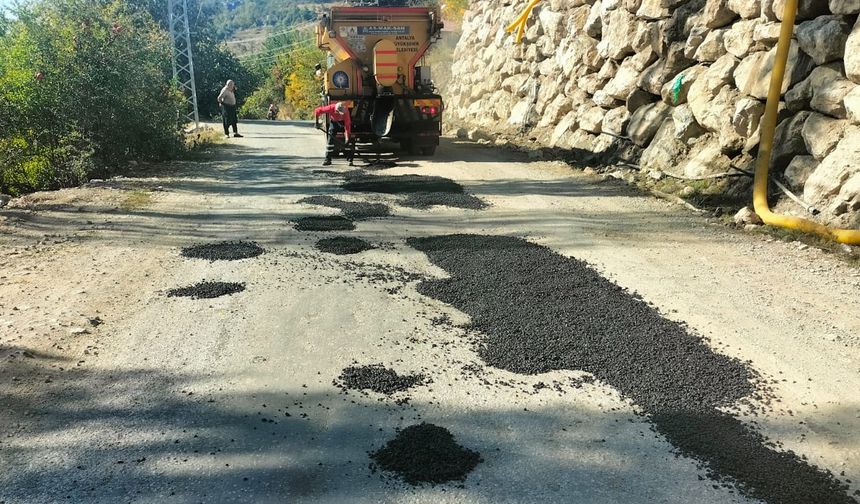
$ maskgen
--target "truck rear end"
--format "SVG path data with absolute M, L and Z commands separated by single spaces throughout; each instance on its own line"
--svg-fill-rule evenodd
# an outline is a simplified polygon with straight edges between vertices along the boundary
M 324 82 L 326 102 L 343 101 L 349 107 L 352 120 L 353 137 L 360 142 L 375 143 L 384 138 L 397 142 L 412 154 L 433 155 L 439 142 L 443 105 L 441 96 L 437 94 L 430 77 L 430 68 L 422 64 L 425 53 L 439 37 L 442 25 L 438 9 L 422 7 L 333 7 L 320 21 L 316 29 L 317 45 L 328 53 Z

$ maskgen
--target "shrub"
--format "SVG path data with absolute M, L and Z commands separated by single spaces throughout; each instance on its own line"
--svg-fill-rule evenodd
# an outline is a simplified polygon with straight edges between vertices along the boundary
M 0 40 L 0 106 L 3 112 L 0 124 L 0 191 L 17 193 L 78 183 L 97 171 L 104 176 L 129 159 L 157 159 L 177 153 L 182 144 L 180 113 L 183 101 L 169 79 L 170 45 L 167 36 L 146 13 L 131 11 L 124 2 L 117 0 L 52 0 L 17 7 Z

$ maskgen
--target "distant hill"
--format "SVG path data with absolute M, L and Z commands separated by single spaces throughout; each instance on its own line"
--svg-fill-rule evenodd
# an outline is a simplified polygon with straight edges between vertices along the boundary
M 298 1 L 284 0 L 209 0 L 216 12 L 213 21 L 218 31 L 218 35 L 224 39 L 236 38 L 237 32 L 251 30 L 289 26 L 317 19 L 319 10 L 332 2 L 322 0 L 318 2 L 304 0 Z

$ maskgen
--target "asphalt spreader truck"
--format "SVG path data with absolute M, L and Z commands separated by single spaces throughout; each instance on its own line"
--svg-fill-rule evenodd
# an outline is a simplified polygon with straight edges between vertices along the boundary
M 443 26 L 438 9 L 425 7 L 333 7 L 321 17 L 316 29 L 317 47 L 327 52 L 326 68 L 321 70 L 324 86 L 324 103 L 344 102 L 349 110 L 352 124 L 352 142 L 378 146 L 383 139 L 399 143 L 401 148 L 412 154 L 433 155 L 439 143 L 443 103 L 432 82 L 429 67 L 423 64 L 425 52 L 438 39 Z

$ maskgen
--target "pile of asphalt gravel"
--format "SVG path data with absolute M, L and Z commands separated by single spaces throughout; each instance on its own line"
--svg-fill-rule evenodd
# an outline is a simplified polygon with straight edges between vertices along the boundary
M 337 237 L 321 239 L 314 245 L 319 251 L 340 255 L 345 255 L 358 253 L 375 248 L 373 245 L 362 239 L 351 237 L 339 236 Z
M 186 287 L 172 289 L 167 292 L 168 297 L 190 297 L 194 299 L 209 299 L 241 292 L 245 290 L 245 283 L 211 282 L 205 281 Z
M 394 472 L 406 482 L 412 485 L 427 483 L 433 485 L 450 481 L 463 481 L 466 477 L 482 460 L 479 453 L 460 446 L 456 443 L 452 434 L 446 429 L 427 422 L 407 427 L 398 432 L 397 436 L 379 450 L 370 454 L 376 465 L 371 464 L 371 470 L 375 471 L 377 466 L 382 470 Z
M 331 196 L 325 195 L 318 195 L 304 198 L 298 202 L 334 208 L 341 210 L 346 217 L 356 220 L 360 219 L 376 217 L 385 217 L 391 214 L 388 205 L 380 203 L 357 202 L 341 200 Z
M 223 260 L 235 260 L 255 257 L 261 255 L 265 250 L 253 242 L 235 241 L 226 241 L 217 243 L 203 244 L 182 248 L 181 255 L 188 258 L 196 258 L 205 259 L 210 261 Z
M 406 375 L 399 375 L 396 371 L 386 368 L 380 364 L 373 365 L 351 366 L 344 369 L 335 384 L 344 390 L 371 390 L 378 393 L 389 395 L 409 389 L 424 382 L 425 378 L 422 374 Z
M 353 176 L 349 176 L 342 186 L 345 190 L 356 192 L 371 192 L 395 194 L 402 193 L 432 193 L 436 192 L 449 193 L 463 193 L 463 187 L 450 179 L 436 176 L 406 175 L 376 175 L 358 174 Z
M 471 327 L 482 335 L 478 354 L 490 365 L 526 375 L 561 369 L 583 370 L 616 389 L 643 409 L 658 432 L 664 435 L 680 453 L 698 459 L 714 479 L 734 483 L 747 496 L 775 503 L 794 504 L 821 502 L 845 504 L 857 502 L 845 493 L 846 486 L 793 453 L 777 451 L 765 438 L 718 408 L 732 406 L 740 399 L 760 392 L 752 382 L 760 378 L 739 360 L 715 353 L 702 339 L 688 332 L 683 325 L 665 318 L 641 299 L 608 280 L 581 261 L 556 254 L 549 249 L 510 236 L 451 235 L 426 238 L 411 238 L 407 242 L 449 273 L 449 279 L 423 281 L 418 287 L 420 293 L 450 304 L 472 317 Z
M 400 204 L 407 207 L 422 209 L 426 209 L 435 206 L 446 206 L 467 209 L 471 209 L 478 210 L 486 208 L 487 204 L 482 200 L 470 194 L 462 193 L 430 192 L 416 192 L 408 195 Z
M 347 218 L 340 216 L 309 216 L 300 218 L 295 221 L 294 228 L 300 231 L 338 231 L 351 230 L 355 229 L 355 225 L 353 221 Z

